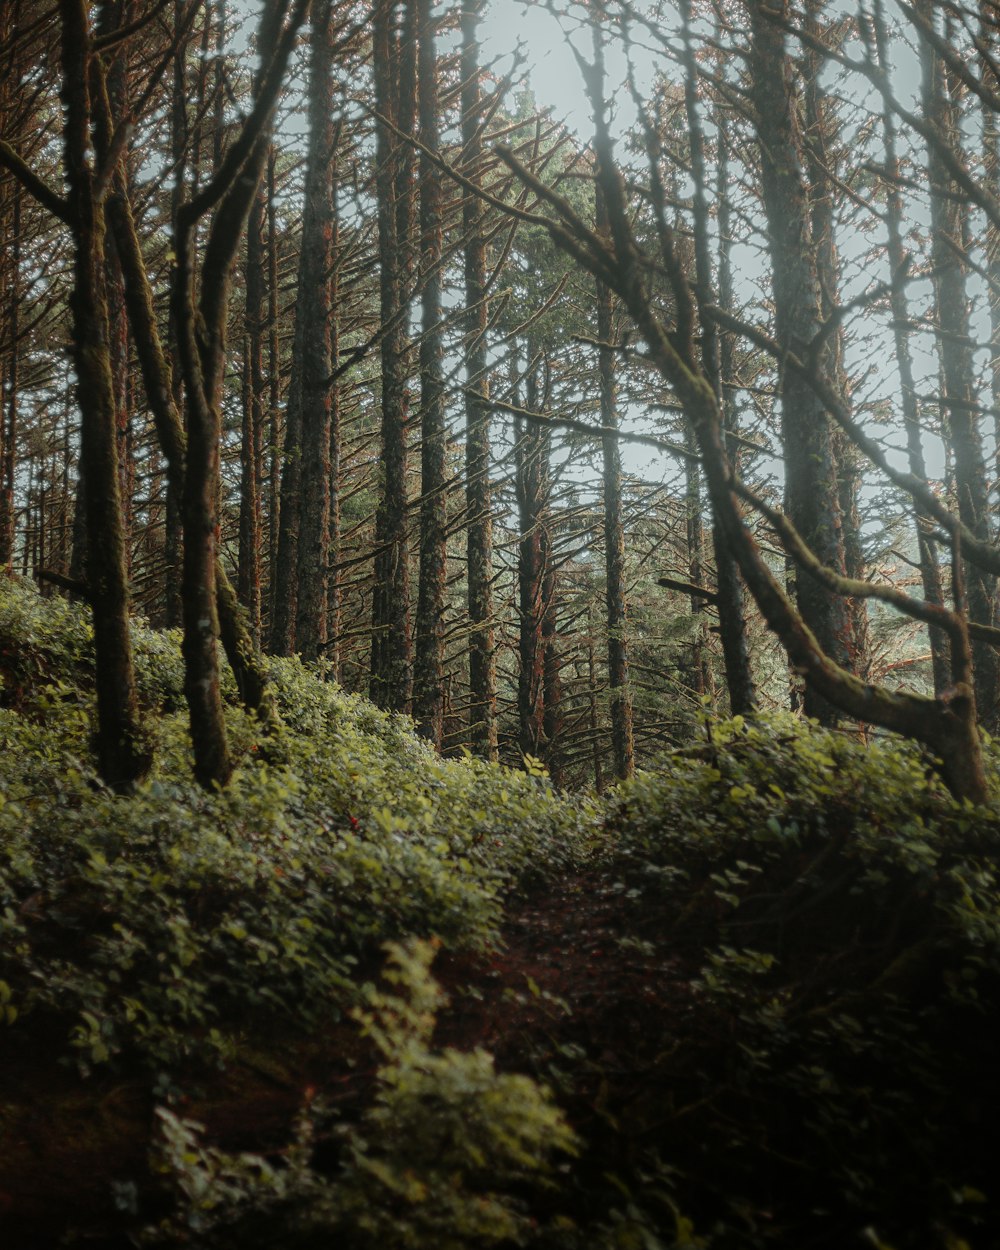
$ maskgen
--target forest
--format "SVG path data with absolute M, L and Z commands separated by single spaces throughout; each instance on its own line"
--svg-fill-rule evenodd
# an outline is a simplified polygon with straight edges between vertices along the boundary
M 425 1250 L 989 1249 L 1000 1244 L 997 1036 L 1000 976 L 1000 4 L 987 0 L 2 0 L 0 36 L 0 1244 L 18 1250 L 66 1246 Z

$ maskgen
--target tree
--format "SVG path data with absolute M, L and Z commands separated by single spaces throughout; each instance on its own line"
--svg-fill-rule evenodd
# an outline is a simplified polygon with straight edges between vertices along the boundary
M 603 101 L 595 91 L 591 96 L 596 120 L 595 151 L 598 177 L 607 201 L 610 236 L 602 238 L 565 199 L 528 171 L 508 148 L 500 153 L 520 179 L 546 203 L 549 215 L 540 217 L 557 247 L 615 290 L 644 341 L 649 357 L 683 406 L 695 434 L 712 504 L 752 596 L 814 695 L 844 713 L 924 741 L 940 758 L 943 775 L 956 795 L 981 802 L 987 793 L 975 715 L 969 630 L 964 614 L 961 566 L 957 551 L 952 563 L 956 612 L 910 598 L 897 588 L 853 581 L 815 556 L 792 520 L 748 489 L 734 474 L 725 449 L 722 414 L 715 391 L 698 356 L 695 341 L 696 311 L 674 230 L 661 212 L 655 270 L 667 277 L 675 327 L 670 330 L 647 285 L 649 262 L 637 243 L 627 211 L 624 181 L 616 164 Z M 951 640 L 953 689 L 944 700 L 864 684 L 830 655 L 780 585 L 741 515 L 739 500 L 752 505 L 768 521 L 798 565 L 829 594 L 878 598 L 922 620 L 945 628 Z M 852 421 L 841 397 L 818 365 L 775 343 L 773 347 L 821 406 L 870 453 L 874 448 Z M 769 175 L 779 183 L 777 190 L 797 201 L 797 180 L 782 186 L 785 174 L 776 168 Z M 766 27 L 755 29 L 770 57 L 775 51 Z M 961 543 L 959 524 L 950 518 L 949 528 L 955 548 Z M 713 311 L 722 324 L 732 324 L 719 310 Z M 806 272 L 806 289 L 815 289 Z
M 612 741 L 616 774 L 622 780 L 634 773 L 633 713 L 628 664 L 625 541 L 621 481 L 621 460 L 619 444 L 614 433 L 618 427 L 615 378 L 616 368 L 612 292 L 599 277 L 596 281 L 596 327 L 599 346 L 600 424 L 605 433 L 602 442 L 603 465 L 602 484 L 606 589 L 607 660 L 611 703 Z M 604 15 L 599 11 L 594 24 L 595 73 L 602 81 L 596 86 L 604 93 L 603 36 L 599 19 Z M 599 233 L 606 234 L 609 226 L 607 208 L 602 190 L 598 185 L 595 200 L 595 226 Z
M 467 559 L 470 705 L 469 732 L 473 749 L 491 761 L 497 756 L 496 669 L 493 594 L 493 526 L 490 474 L 490 419 L 487 333 L 489 318 L 486 263 L 485 216 L 475 193 L 467 189 L 463 201 L 465 332 L 464 346 L 465 368 Z M 472 182 L 481 182 L 483 157 L 481 75 L 478 59 L 477 31 L 484 0 L 471 0 L 463 6 L 461 22 L 462 40 L 460 66 L 463 152 Z
M 439 120 L 438 73 L 432 0 L 417 0 L 420 158 L 419 183 L 420 272 L 422 331 L 419 349 L 420 387 L 421 473 L 419 583 L 415 636 L 414 687 L 413 711 L 420 732 L 440 749 L 442 741 L 444 702 L 444 622 L 447 579 L 447 436 L 443 366 L 442 299 L 442 178 L 439 166 Z
M 825 240 L 816 239 L 804 169 L 805 156 L 792 71 L 779 18 L 787 21 L 789 6 L 785 0 L 775 9 L 758 0 L 747 0 L 751 37 L 748 62 L 760 169 L 762 199 L 767 222 L 773 280 L 775 338 L 783 350 L 803 358 L 821 331 L 823 295 L 818 253 Z M 841 468 L 829 416 L 806 376 L 787 370 L 781 380 L 782 430 L 786 470 L 786 507 L 794 525 L 824 565 L 846 575 L 842 511 L 838 486 Z M 823 648 L 841 666 L 856 672 L 858 665 L 848 604 L 813 578 L 796 580 L 796 597 L 802 617 Z M 827 723 L 835 722 L 838 709 L 825 705 L 817 689 L 806 687 L 805 711 Z
M 938 349 L 942 382 L 941 407 L 953 454 L 958 513 L 963 525 L 981 541 L 990 541 L 987 473 L 978 416 L 966 279 L 965 248 L 967 207 L 951 168 L 952 161 L 963 167 L 966 161 L 959 136 L 959 111 L 943 61 L 925 37 L 921 44 L 923 117 L 936 137 L 927 147 L 927 171 L 930 182 L 930 200 Z M 989 641 L 973 640 L 973 656 L 977 705 L 982 722 L 993 732 L 1000 723 L 1000 655 Z M 992 627 L 997 623 L 996 576 L 966 559 L 964 570 L 970 617 L 979 624 Z M 937 19 L 931 4 L 919 3 L 916 12 L 926 27 L 932 28 Z M 946 144 L 951 160 L 945 160 L 942 144 Z
M 412 663 L 407 482 L 409 395 L 407 383 L 407 344 L 413 188 L 410 151 L 404 139 L 412 133 L 416 106 L 415 39 L 411 20 L 413 4 L 401 15 L 396 0 L 377 0 L 373 22 L 373 65 L 376 112 L 376 184 L 380 272 L 381 370 L 381 492 L 377 519 L 370 696 L 377 705 L 395 710 L 409 710 L 412 690 Z

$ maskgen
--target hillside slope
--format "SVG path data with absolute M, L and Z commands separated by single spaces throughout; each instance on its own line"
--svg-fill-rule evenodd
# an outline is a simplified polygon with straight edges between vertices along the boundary
M 254 726 L 233 703 L 228 715 L 243 763 L 230 790 L 207 796 L 190 780 L 177 639 L 135 627 L 143 694 L 156 748 L 156 771 L 134 797 L 112 796 L 97 783 L 87 753 L 92 714 L 88 625 L 82 611 L 5 580 L 0 590 L 0 1212 L 10 1250 L 52 1246 L 71 1233 L 88 1245 L 436 1247 L 901 1247 L 986 1250 L 1000 1239 L 995 1173 L 1000 1082 L 995 1056 L 1000 960 L 999 809 L 956 806 L 916 749 L 826 733 L 788 719 L 711 726 L 702 742 L 669 757 L 603 802 L 555 793 L 545 778 L 435 756 L 408 728 L 287 660 L 272 665 L 286 733 L 264 761 Z

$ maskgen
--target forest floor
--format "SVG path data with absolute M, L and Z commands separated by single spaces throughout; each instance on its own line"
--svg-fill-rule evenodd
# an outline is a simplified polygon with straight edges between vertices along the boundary
M 578 1161 L 585 1172 L 627 1162 L 631 1142 L 664 1116 L 684 1116 L 675 1090 L 656 1090 L 649 1081 L 692 1008 L 692 972 L 658 943 L 637 939 L 619 886 L 596 873 L 570 877 L 509 904 L 498 947 L 485 956 L 440 951 L 432 970 L 449 997 L 439 1016 L 435 1043 L 465 1051 L 480 1047 L 493 1053 L 501 1070 L 526 1071 L 553 1086 L 590 1155 Z M 183 1090 L 154 1090 L 148 1076 L 94 1075 L 85 1079 L 40 1048 L 0 1070 L 0 1225 L 4 1250 L 30 1250 L 57 1245 L 69 1232 L 80 1246 L 126 1246 L 128 1219 L 114 1207 L 115 1186 L 133 1184 L 144 1202 L 157 1186 L 146 1163 L 156 1104 L 171 1097 L 179 1114 L 204 1124 L 210 1141 L 229 1151 L 279 1152 L 290 1138 L 295 1117 L 307 1100 L 317 1096 L 351 1123 L 369 1098 L 377 1060 L 354 1023 L 346 1021 L 316 1039 L 246 1036 L 234 1057 L 217 1074 L 196 1074 Z

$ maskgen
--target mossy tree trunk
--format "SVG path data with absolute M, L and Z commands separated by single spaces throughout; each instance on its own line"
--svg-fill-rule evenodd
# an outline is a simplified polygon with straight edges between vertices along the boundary
M 208 184 L 179 209 L 174 230 L 175 264 L 171 295 L 186 402 L 187 440 L 183 493 L 184 553 L 182 585 L 184 630 L 185 690 L 189 709 L 197 780 L 208 788 L 226 784 L 232 771 L 219 684 L 217 645 L 220 628 L 218 605 L 228 600 L 219 578 L 219 460 L 228 306 L 232 272 L 246 223 L 267 159 L 270 142 L 270 121 L 291 52 L 308 8 L 308 0 L 296 4 L 286 22 L 287 3 L 276 0 L 263 8 L 258 38 L 260 48 L 274 50 L 255 81 L 253 110 L 232 140 Z M 195 279 L 194 234 L 196 224 L 214 208 L 197 283 Z M 235 616 L 237 661 L 245 665 L 254 655 L 252 639 L 238 636 L 246 631 L 245 621 Z M 251 689 L 255 674 L 244 673 Z
M 732 310 L 736 302 L 732 260 L 732 213 L 728 193 L 730 128 L 725 108 L 717 108 L 715 119 L 717 128 L 716 164 L 718 260 L 716 284 L 712 283 L 707 163 L 702 120 L 698 96 L 697 63 L 692 45 L 689 13 L 684 25 L 685 51 L 685 103 L 690 135 L 694 181 L 692 212 L 696 266 L 696 297 L 701 309 L 716 291 L 721 308 Z M 713 512 L 712 542 L 715 561 L 720 635 L 731 714 L 750 716 L 758 703 L 751 661 L 746 595 L 737 564 Z M 736 372 L 733 336 L 721 330 L 703 315 L 701 325 L 703 366 L 717 397 L 727 435 L 737 434 L 740 419 L 732 385 Z M 726 437 L 729 455 L 736 456 L 737 439 Z
M 549 600 L 552 589 L 551 558 L 549 455 L 551 431 L 543 425 L 524 422 L 515 416 L 515 489 L 518 512 L 518 603 L 519 637 L 518 702 L 519 746 L 522 753 L 547 761 L 549 741 L 547 730 L 547 696 L 551 682 L 547 670 L 547 649 L 551 642 L 552 615 Z M 526 408 L 532 412 L 539 411 L 538 361 L 533 359 L 534 347 L 529 339 L 527 346 Z
M 149 749 L 140 723 L 129 628 L 129 602 L 124 531 L 118 460 L 117 411 L 110 346 L 109 314 L 105 289 L 105 220 L 98 174 L 91 161 L 91 112 L 90 73 L 93 54 L 87 8 L 83 0 L 60 0 L 64 119 L 64 156 L 68 195 L 67 220 L 73 231 L 72 349 L 81 417 L 81 459 L 87 526 L 87 586 L 94 624 L 98 721 L 96 745 L 100 774 L 114 788 L 126 789 L 145 774 L 150 764 Z

